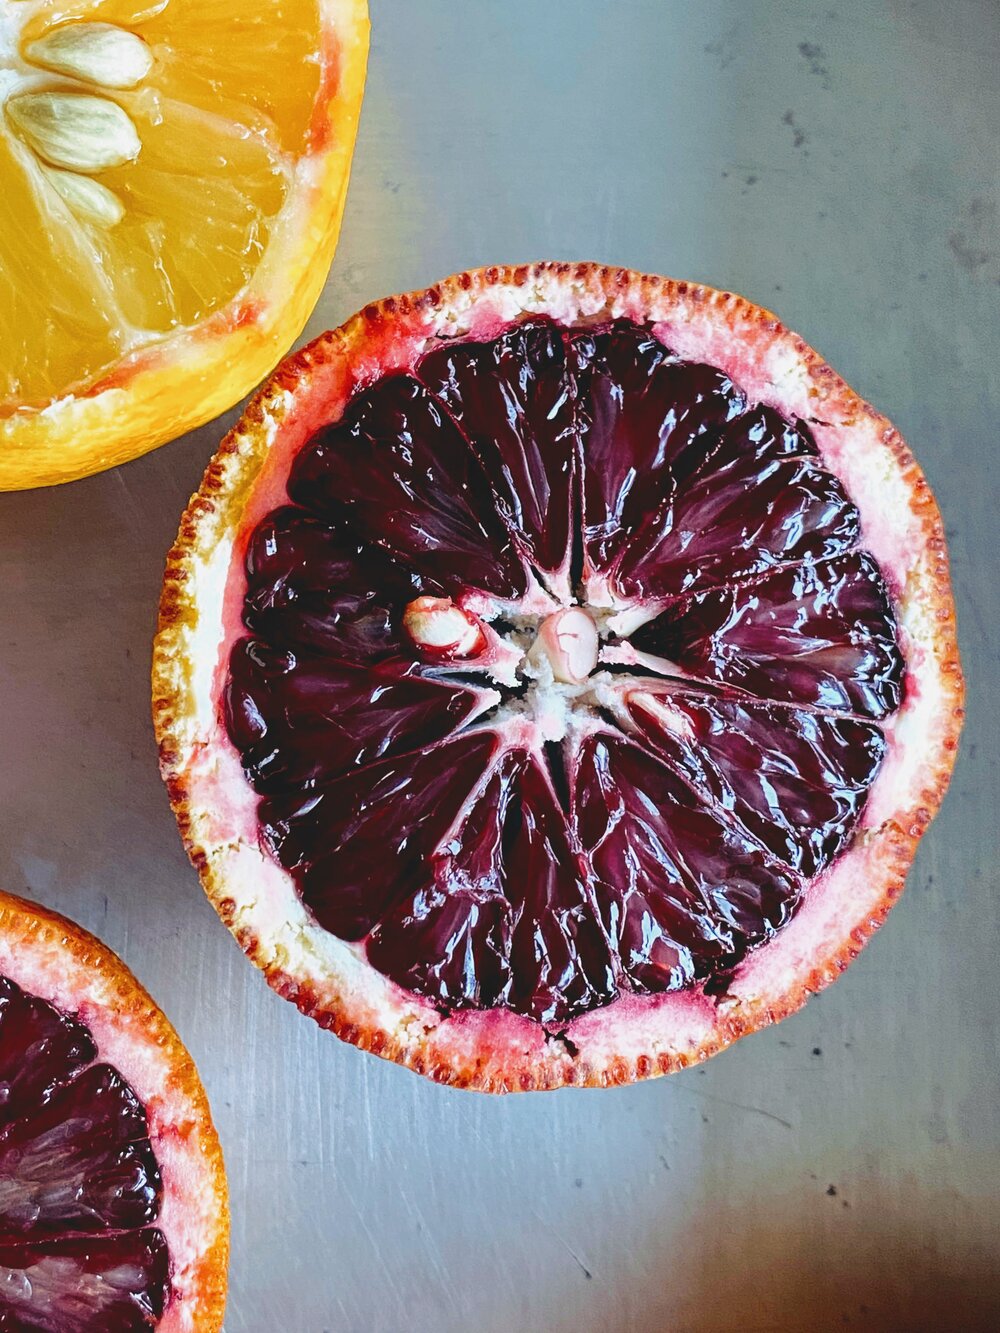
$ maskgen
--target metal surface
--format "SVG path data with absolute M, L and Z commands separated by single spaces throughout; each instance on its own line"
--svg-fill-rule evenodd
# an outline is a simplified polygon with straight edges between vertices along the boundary
M 336 323 L 366 301 L 480 263 L 544 257 L 597 258 L 729 286 L 778 311 L 902 428 L 926 470 L 948 520 L 971 712 L 952 791 L 888 925 L 843 980 L 797 1016 L 698 1069 L 631 1089 L 489 1099 L 442 1089 L 336 1042 L 267 990 L 210 910 L 184 857 L 157 773 L 148 710 L 149 647 L 164 556 L 184 504 L 230 417 L 119 471 L 59 490 L 0 497 L 2 698 L 0 882 L 72 914 L 119 950 L 176 1021 L 206 1080 L 226 1150 L 235 1222 L 228 1333 L 507 1330 L 936 1330 L 1000 1328 L 998 1145 L 1000 1141 L 997 794 L 997 365 L 1000 8 L 991 0 L 377 0 L 367 98 L 340 253 L 309 334 Z

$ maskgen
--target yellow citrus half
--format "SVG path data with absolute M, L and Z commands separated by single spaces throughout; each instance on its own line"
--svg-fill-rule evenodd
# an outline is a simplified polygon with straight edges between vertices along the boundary
M 365 78 L 368 38 L 367 0 L 127 0 L 8 0 L 0 9 L 0 490 L 69 481 L 130 459 L 216 416 L 237 401 L 270 369 L 300 332 L 323 284 L 339 231 Z

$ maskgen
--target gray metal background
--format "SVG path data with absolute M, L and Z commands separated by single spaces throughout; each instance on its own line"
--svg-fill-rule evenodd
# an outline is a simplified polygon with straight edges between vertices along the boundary
M 951 794 L 919 855 L 904 901 L 847 977 L 797 1016 L 696 1070 L 629 1089 L 490 1099 L 440 1088 L 335 1041 L 270 992 L 213 915 L 182 852 L 156 771 L 148 707 L 149 650 L 163 559 L 184 503 L 233 415 L 124 469 L 58 490 L 0 497 L 2 701 L 0 882 L 75 916 L 121 952 L 173 1018 L 201 1066 L 227 1153 L 234 1221 L 228 1333 L 506 1330 L 661 1332 L 986 1329 L 1000 1327 L 997 789 L 997 455 L 1000 247 L 998 231 L 1000 7 L 992 0 L 376 0 L 367 98 L 339 256 L 308 333 L 333 325 L 365 302 L 475 264 L 546 257 L 600 259 L 732 287 L 777 311 L 902 428 L 930 477 L 948 521 L 970 695 L 969 723 Z

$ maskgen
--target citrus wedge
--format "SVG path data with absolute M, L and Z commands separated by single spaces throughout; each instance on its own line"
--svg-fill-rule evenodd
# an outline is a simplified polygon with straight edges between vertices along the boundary
M 7 0 L 0 19 L 0 489 L 15 489 L 67 481 L 126 461 L 218 415 L 241 397 L 266 373 L 301 331 L 325 278 L 339 230 L 364 83 L 368 35 L 367 0 L 262 0 L 249 7 L 240 0 Z
M 39 1333 L 120 1333 L 156 1328 L 164 1333 L 216 1333 L 222 1324 L 229 1245 L 229 1213 L 226 1180 L 218 1139 L 197 1070 L 168 1020 L 117 956 L 76 924 L 38 905 L 0 892 L 0 1319 L 0 1329 Z

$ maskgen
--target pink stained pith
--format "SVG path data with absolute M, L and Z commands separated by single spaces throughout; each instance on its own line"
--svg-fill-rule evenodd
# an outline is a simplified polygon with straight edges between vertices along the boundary
M 902 663 L 890 601 L 876 563 L 862 550 L 857 509 L 819 457 L 807 426 L 755 404 L 721 371 L 680 361 L 646 329 L 627 322 L 577 331 L 534 318 L 489 342 L 443 343 L 407 374 L 393 374 L 358 392 L 340 421 L 318 431 L 295 458 L 285 505 L 258 525 L 248 549 L 245 637 L 233 646 L 224 721 L 257 793 L 262 836 L 322 928 L 363 944 L 374 967 L 442 1008 L 503 1007 L 555 1026 L 628 993 L 654 993 L 707 983 L 724 989 L 726 974 L 793 916 L 806 883 L 848 847 L 886 748 L 880 725 L 902 700 Z M 431 644 L 440 627 L 414 621 L 415 610 L 457 608 L 484 632 L 484 644 Z M 600 655 L 564 656 L 566 627 L 599 634 Z
M 159 1170 L 149 1138 L 145 1111 L 131 1087 L 113 1067 L 101 1061 L 86 1025 L 23 990 L 8 978 L 0 978 L 0 1086 L 7 1091 L 0 1108 L 0 1329 L 31 1333 L 131 1333 L 151 1327 L 163 1312 L 170 1288 L 168 1245 L 156 1224 L 164 1195 Z

